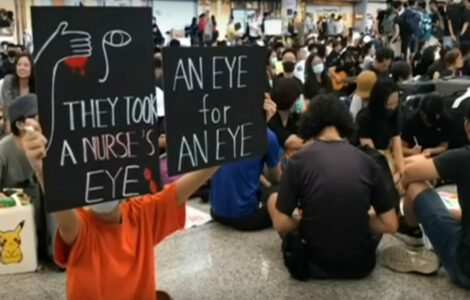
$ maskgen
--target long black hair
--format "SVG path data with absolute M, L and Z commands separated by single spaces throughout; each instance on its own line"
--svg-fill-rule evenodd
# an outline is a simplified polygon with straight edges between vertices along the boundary
M 377 118 L 383 118 L 386 114 L 387 111 L 386 106 L 388 100 L 391 95 L 396 92 L 399 92 L 399 89 L 396 83 L 390 79 L 382 79 L 377 81 L 371 91 L 369 103 L 369 110 L 372 117 Z
M 27 53 L 22 53 L 18 55 L 17 55 L 14 62 L 13 84 L 14 88 L 16 88 L 19 92 L 19 78 L 17 72 L 17 66 L 21 58 L 27 58 L 31 66 L 31 71 L 28 84 L 29 86 L 29 93 L 35 93 L 35 78 L 34 61 L 31 55 Z

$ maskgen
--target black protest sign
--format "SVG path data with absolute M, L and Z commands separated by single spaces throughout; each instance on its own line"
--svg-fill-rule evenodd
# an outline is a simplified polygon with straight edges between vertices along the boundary
M 154 84 L 151 8 L 138 8 L 32 7 L 32 15 L 40 121 L 44 132 L 49 141 L 47 148 L 47 157 L 44 162 L 45 191 L 48 211 L 56 211 L 130 197 L 157 191 L 158 161 L 157 102 Z
M 163 56 L 167 142 L 169 165 L 169 173 L 173 175 L 250 157 L 263 155 L 266 151 L 267 137 L 266 121 L 263 109 L 265 78 L 265 65 L 266 49 L 259 47 L 247 47 L 221 48 L 164 48 Z

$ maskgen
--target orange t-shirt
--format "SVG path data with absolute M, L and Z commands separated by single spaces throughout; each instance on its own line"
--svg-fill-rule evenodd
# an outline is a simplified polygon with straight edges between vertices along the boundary
M 121 204 L 122 218 L 122 224 L 113 224 L 105 223 L 96 218 L 91 212 L 81 209 L 76 210 L 80 220 L 80 229 L 77 239 L 72 247 L 65 245 L 58 232 L 54 252 L 56 262 L 67 269 L 67 299 L 72 300 L 92 299 L 97 300 L 146 300 L 155 299 L 156 295 L 155 278 L 155 261 L 154 246 L 170 234 L 185 227 L 185 205 L 178 205 L 176 198 L 176 185 L 167 186 L 160 194 L 148 195 Z

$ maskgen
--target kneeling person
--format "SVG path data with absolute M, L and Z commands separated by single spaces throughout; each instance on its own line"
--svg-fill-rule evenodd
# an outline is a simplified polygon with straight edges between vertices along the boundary
M 300 279 L 315 278 L 325 279 L 330 278 L 361 278 L 366 276 L 374 269 L 376 261 L 375 252 L 382 233 L 393 233 L 397 230 L 398 222 L 392 198 L 386 193 L 383 175 L 377 164 L 367 155 L 348 143 L 345 138 L 351 135 L 354 127 L 352 117 L 340 100 L 331 95 L 317 97 L 311 103 L 300 123 L 300 136 L 306 140 L 313 139 L 313 143 L 293 155 L 283 175 L 278 195 L 273 195 L 269 200 L 268 206 L 273 222 L 274 227 L 284 238 L 283 248 L 286 265 L 294 278 Z M 297 208 L 302 211 L 300 220 L 291 216 Z M 298 230 L 298 239 L 294 234 Z

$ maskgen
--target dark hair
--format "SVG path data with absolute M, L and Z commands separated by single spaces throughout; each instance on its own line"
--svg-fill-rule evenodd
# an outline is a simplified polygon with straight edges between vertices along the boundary
M 241 22 L 240 24 L 239 22 L 235 24 L 234 28 L 237 30 L 241 29 Z
M 374 45 L 374 43 L 373 42 L 369 42 L 365 44 L 363 48 L 363 56 L 366 56 L 370 50 L 371 50 Z
M 169 43 L 169 47 L 180 47 L 181 45 L 180 41 L 176 39 L 172 39 Z
M 407 80 L 410 76 L 412 71 L 411 68 L 410 64 L 409 64 L 405 61 L 397 61 L 393 63 L 392 62 L 391 69 L 392 76 L 395 82 L 397 82 L 401 80 Z
M 227 46 L 227 41 L 225 40 L 220 40 L 222 41 L 217 41 L 217 47 L 227 47 L 228 45 Z
M 355 128 L 352 116 L 346 106 L 333 94 L 321 95 L 317 96 L 312 100 L 305 113 L 303 114 L 299 124 L 299 136 L 306 140 L 317 137 L 326 127 L 333 126 L 337 129 L 341 137 L 350 137 L 354 132 Z
M 455 48 L 447 52 L 444 57 L 444 62 L 447 67 L 451 66 L 456 63 L 457 58 L 461 55 L 462 55 L 460 51 L 460 50 Z
M 426 9 L 427 4 L 426 1 L 422 0 L 420 0 L 418 3 L 418 7 L 420 7 L 422 9 Z
M 398 9 L 403 6 L 403 3 L 401 1 L 397 0 L 395 1 L 393 1 L 392 6 L 394 9 Z
M 385 47 L 378 49 L 376 52 L 376 58 L 374 59 L 380 63 L 384 62 L 386 60 L 393 60 L 394 56 L 394 51 L 390 48 Z
M 427 116 L 434 116 L 438 114 L 442 115 L 445 111 L 445 107 L 443 98 L 438 94 L 436 93 L 433 93 L 426 95 L 420 104 L 420 111 L 426 115 Z
M 321 56 L 319 54 L 315 54 L 311 53 L 307 58 L 305 63 L 305 67 L 306 77 L 309 78 L 313 78 L 315 77 L 315 73 L 314 75 L 311 65 L 312 67 L 312 63 L 315 57 L 317 57 L 323 60 Z
M 284 44 L 281 42 L 276 42 L 274 46 L 274 49 L 277 50 L 281 48 L 284 48 Z
M 35 75 L 34 65 L 34 61 L 31 55 L 27 53 L 22 53 L 18 55 L 17 55 L 14 62 L 13 84 L 14 87 L 19 90 L 19 78 L 17 74 L 17 70 L 16 70 L 18 63 L 21 58 L 26 57 L 28 60 L 31 66 L 31 73 L 29 79 L 28 86 L 29 84 L 29 92 L 34 94 L 35 90 L 35 79 L 34 75 Z
M 438 4 L 437 0 L 430 0 L 429 3 L 431 6 L 432 4 L 437 5 Z
M 333 40 L 333 46 L 331 47 L 335 48 L 339 46 L 343 47 L 341 46 L 343 46 L 341 42 L 335 40 L 334 42 Z
M 271 55 L 276 52 L 275 50 L 271 48 L 267 48 L 266 62 L 266 66 L 270 66 L 271 64 Z
M 408 5 L 410 6 L 414 6 L 416 4 L 416 0 L 408 0 Z
M 160 47 L 154 47 L 154 54 L 159 53 L 163 52 L 162 51 Z
M 294 78 L 280 78 L 275 82 L 274 87 L 272 93 L 272 97 L 273 101 L 277 104 L 277 108 L 280 110 L 289 110 L 292 106 L 298 99 L 302 92 L 301 86 L 299 84 Z
M 317 53 L 322 59 L 325 58 L 326 54 L 326 48 L 324 44 L 320 43 L 312 43 L 314 44 L 310 44 L 308 47 L 309 52 L 312 52 L 315 47 L 317 49 Z
M 21 131 L 17 128 L 16 123 L 17 122 L 25 122 L 26 119 L 23 115 L 15 120 L 10 120 L 10 128 L 13 135 L 17 137 L 20 136 Z
M 286 49 L 282 52 L 282 56 L 283 58 L 285 54 L 290 53 L 294 54 L 294 55 L 297 59 L 297 53 L 294 49 L 290 48 Z
M 382 118 L 386 112 L 386 104 L 391 94 L 399 91 L 398 87 L 395 82 L 389 79 L 382 79 L 378 81 L 373 87 L 370 94 L 369 105 L 369 109 L 373 117 Z

